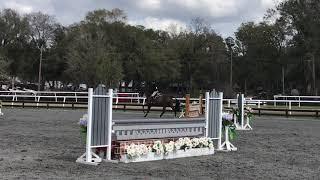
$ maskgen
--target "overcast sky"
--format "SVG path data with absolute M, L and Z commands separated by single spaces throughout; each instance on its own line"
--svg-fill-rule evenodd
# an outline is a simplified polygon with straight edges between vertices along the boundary
M 176 24 L 183 27 L 190 23 L 191 19 L 198 17 L 204 18 L 211 24 L 215 31 L 225 37 L 233 34 L 242 22 L 253 21 L 261 21 L 267 9 L 275 6 L 280 0 L 0 0 L 0 8 L 12 8 L 17 10 L 22 13 L 27 13 L 37 11 L 41 11 L 55 16 L 58 21 L 64 25 L 68 25 L 82 20 L 87 12 L 96 9 L 103 8 L 107 9 L 118 8 L 123 9 L 126 13 L 128 17 L 128 23 L 136 25 L 137 24 L 143 25 L 148 28 L 167 30 L 167 27 L 171 24 Z

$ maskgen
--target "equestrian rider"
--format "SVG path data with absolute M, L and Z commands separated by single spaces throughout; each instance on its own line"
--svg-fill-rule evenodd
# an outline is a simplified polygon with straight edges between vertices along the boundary
M 151 98 L 155 99 L 159 92 L 158 88 L 156 87 L 155 86 L 155 91 L 151 94 Z

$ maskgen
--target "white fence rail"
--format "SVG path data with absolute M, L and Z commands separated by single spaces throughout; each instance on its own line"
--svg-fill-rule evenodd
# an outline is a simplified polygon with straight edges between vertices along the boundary
M 61 101 L 65 103 L 67 99 L 75 100 L 76 103 L 80 99 L 88 99 L 88 92 L 68 92 L 40 91 L 0 91 L 0 97 L 11 98 L 13 102 L 14 101 L 18 101 L 18 97 L 19 99 L 23 98 L 27 98 L 34 99 L 35 102 L 40 102 L 40 100 L 44 98 L 53 100 L 58 103 L 58 99 L 62 99 L 63 100 Z M 117 105 L 121 99 L 126 99 L 130 100 L 131 103 L 135 102 L 140 103 L 140 102 L 144 104 L 146 98 L 144 97 L 139 97 L 139 93 L 114 93 L 114 98 L 116 102 Z
M 320 96 L 287 96 L 279 95 L 275 95 L 274 98 L 274 100 L 282 99 L 283 100 L 294 100 L 298 101 L 298 105 L 299 107 L 301 106 L 301 102 L 308 101 L 320 101 Z M 274 104 L 275 108 L 277 106 L 277 102 L 275 100 Z M 314 99 L 318 99 L 316 100 Z
M 60 99 L 62 103 L 66 103 L 67 100 L 72 100 L 76 102 L 81 101 L 85 102 L 88 98 L 88 92 L 75 92 L 41 91 L 0 91 L 0 98 L 9 98 L 12 102 L 27 98 L 32 99 L 37 103 L 41 102 L 41 100 L 52 100 L 58 103 Z M 287 105 L 288 109 L 292 109 L 292 106 L 296 105 L 300 108 L 302 104 L 305 105 L 320 105 L 320 96 L 285 96 L 275 95 L 273 100 L 261 100 L 249 98 L 245 98 L 245 104 L 258 106 L 258 108 L 261 108 L 261 105 L 269 104 L 273 104 L 275 107 L 281 103 Z M 139 93 L 114 93 L 114 103 L 117 104 L 121 103 L 121 100 L 128 100 L 124 103 L 128 103 L 128 101 L 131 103 L 145 104 L 146 98 L 139 96 Z M 223 99 L 224 104 L 227 104 L 227 108 L 237 104 L 237 99 Z M 191 102 L 199 103 L 199 98 L 190 98 Z M 185 98 L 175 98 L 180 101 L 185 104 Z M 319 100 L 313 100 L 317 98 Z M 205 102 L 205 99 L 202 100 Z

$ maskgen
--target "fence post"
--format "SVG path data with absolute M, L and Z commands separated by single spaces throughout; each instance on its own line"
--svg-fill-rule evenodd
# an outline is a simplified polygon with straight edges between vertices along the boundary
M 258 108 L 261 108 L 260 104 L 262 103 L 259 101 L 258 102 Z
M 300 101 L 301 100 L 299 96 L 298 98 L 299 102 L 299 108 L 301 106 Z
M 203 97 L 201 93 L 199 98 L 200 112 L 199 110 L 200 114 L 203 114 Z
M 231 100 L 228 100 L 228 107 L 232 106 L 231 105 Z
M 63 108 L 65 106 L 66 98 L 65 96 L 63 102 Z
M 91 88 L 89 88 L 88 93 L 88 116 L 87 129 L 87 133 L 86 150 L 86 162 L 92 162 L 91 149 L 91 144 L 92 128 L 92 109 L 93 103 L 92 105 L 93 97 L 93 89 Z
M 289 101 L 289 110 L 291 110 L 291 101 Z M 289 115 L 291 115 L 291 111 L 289 111 Z
M 190 104 L 190 94 L 186 94 L 186 99 L 185 97 L 186 100 L 185 105 L 186 111 L 185 112 L 187 118 L 189 116 Z
M 36 106 L 38 107 L 39 106 L 40 96 L 37 98 L 37 102 Z
M 116 103 L 116 108 L 118 108 L 118 106 L 117 106 L 119 101 L 118 96 L 117 94 L 116 96 L 116 100 L 115 105 Z
M 274 96 L 274 107 L 276 107 L 276 96 Z
M 112 115 L 113 98 L 113 90 L 111 89 L 110 88 L 108 93 L 109 95 L 109 100 L 108 104 L 109 102 L 108 117 L 108 134 L 109 132 L 108 139 L 108 143 L 107 156 L 107 160 L 111 160 L 112 143 Z

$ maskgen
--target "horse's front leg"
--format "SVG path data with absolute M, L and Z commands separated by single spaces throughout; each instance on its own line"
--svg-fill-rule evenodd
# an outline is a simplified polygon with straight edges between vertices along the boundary
M 166 106 L 164 106 L 161 114 L 160 115 L 161 118 L 162 116 L 165 112 L 166 110 Z
M 148 117 L 147 116 L 151 108 L 151 105 L 148 105 L 148 108 L 146 114 L 145 113 L 144 117 Z

